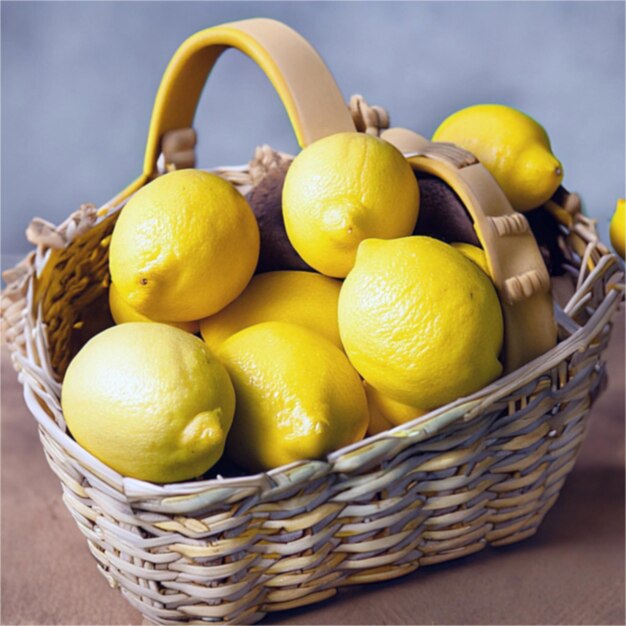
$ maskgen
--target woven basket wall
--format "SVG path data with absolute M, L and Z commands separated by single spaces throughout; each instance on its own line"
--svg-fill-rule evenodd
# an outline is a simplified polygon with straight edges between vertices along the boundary
M 562 221 L 560 242 L 566 261 L 557 299 L 558 345 L 547 354 L 477 393 L 399 427 L 340 450 L 321 461 L 306 461 L 255 476 L 220 477 L 160 486 L 121 476 L 87 453 L 68 435 L 60 406 L 60 379 L 72 355 L 87 337 L 110 323 L 106 304 L 108 242 L 121 205 L 98 209 L 85 205 L 58 228 L 36 219 L 27 233 L 38 249 L 4 276 L 9 285 L 3 294 L 2 310 L 4 334 L 23 385 L 26 403 L 38 422 L 40 437 L 48 462 L 61 481 L 64 501 L 84 536 L 101 572 L 149 620 L 155 623 L 256 622 L 268 612 L 313 603 L 332 596 L 340 586 L 395 578 L 423 566 L 471 554 L 486 547 L 510 544 L 533 535 L 558 496 L 585 435 L 590 408 L 605 382 L 604 350 L 610 340 L 611 318 L 623 299 L 623 265 L 598 241 L 593 222 L 583 216 L 573 195 L 556 211 Z M 217 172 L 245 191 L 282 157 L 270 151 L 259 151 L 251 167 Z

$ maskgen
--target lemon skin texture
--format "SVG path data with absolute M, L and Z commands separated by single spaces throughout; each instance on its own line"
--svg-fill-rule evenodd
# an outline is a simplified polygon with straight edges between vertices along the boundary
M 91 339 L 70 363 L 63 382 L 61 403 L 68 428 L 78 443 L 104 463 L 122 475 L 153 482 L 166 483 L 191 479 L 203 474 L 221 457 L 234 412 L 235 398 L 233 387 L 225 368 L 219 363 L 202 340 L 184 331 L 164 324 L 132 322 L 109 328 Z
M 343 345 L 351 362 L 367 383 L 392 400 L 427 411 L 474 392 L 501 375 L 502 367 L 498 359 L 503 340 L 503 320 L 499 301 L 494 286 L 484 272 L 451 246 L 432 238 L 415 236 L 390 241 L 366 240 L 359 248 L 355 267 L 343 283 L 339 300 L 339 327 Z
M 361 380 L 342 351 L 322 336 L 301 326 L 283 322 L 265 322 L 245 329 L 229 338 L 220 348 L 219 355 L 229 372 L 237 395 L 236 413 L 227 447 L 228 454 L 241 466 L 251 471 L 262 471 L 305 459 L 319 459 L 338 448 L 360 440 L 365 434 L 369 420 L 367 402 Z
M 426 411 L 395 401 L 382 393 L 370 385 L 365 382 L 365 389 L 370 415 L 370 428 L 368 431 L 386 426 L 384 429 L 392 428 L 398 425 L 404 424 L 427 413 Z
M 511 107 L 497 104 L 480 104 L 463 109 L 446 118 L 434 133 L 432 140 L 436 142 L 451 142 L 473 153 L 494 177 L 515 209 L 523 212 L 540 206 L 552 196 L 562 181 L 563 171 L 561 163 L 552 153 L 550 141 L 545 129 L 531 117 Z
M 259 252 L 259 230 L 254 216 L 244 197 L 229 183 L 210 173 L 190 169 L 171 172 L 159 177 L 138 191 L 123 208 L 112 233 L 109 263 L 112 280 L 123 298 L 133 309 L 155 321 L 187 321 L 198 320 L 216 312 L 234 300 L 245 288 L 255 269 Z
M 116 324 L 121 324 L 131 322 L 154 322 L 136 311 L 124 301 L 115 285 L 112 282 L 109 287 L 109 306 L 112 317 Z M 163 322 L 165 323 L 193 334 L 199 331 L 199 321 L 190 321 L 188 322 Z
M 449 244 L 463 254 L 467 258 L 473 262 L 488 276 L 490 276 L 490 274 L 486 254 L 482 248 L 463 242 L 456 242 Z
M 337 310 L 341 282 L 337 280 L 315 273 L 300 271 L 277 271 L 255 275 L 246 289 L 234 302 L 216 314 L 205 319 L 200 322 L 201 335 L 211 349 L 217 350 L 224 341 L 234 334 L 243 329 L 256 324 L 269 321 L 283 321 L 302 325 L 324 336 L 338 347 L 342 348 L 338 327 Z
M 312 267 L 323 274 L 334 277 L 345 277 L 353 266 L 358 245 L 362 240 L 373 237 L 387 239 L 409 235 L 414 231 L 419 209 L 419 188 L 411 167 L 402 154 L 393 146 L 384 140 L 360 133 L 347 132 L 331 135 L 315 142 L 307 147 L 295 158 L 286 174 L 282 197 L 284 221 L 288 237 L 298 254 Z
M 376 406 L 369 403 L 369 396 L 368 398 L 368 405 L 370 418 L 367 430 L 367 436 L 372 436 L 391 429 L 396 425 L 391 422 L 380 412 Z
M 626 199 L 619 199 L 617 202 L 615 211 L 611 219 L 609 233 L 612 246 L 618 255 L 623 259 L 625 258 L 626 221 Z

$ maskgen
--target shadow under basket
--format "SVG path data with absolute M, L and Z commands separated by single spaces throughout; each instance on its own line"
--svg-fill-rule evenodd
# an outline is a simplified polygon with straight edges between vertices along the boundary
M 562 277 L 554 280 L 559 343 L 552 350 L 475 394 L 459 400 L 404 425 L 337 451 L 321 461 L 305 461 L 253 476 L 207 478 L 159 486 L 119 475 L 80 447 L 67 432 L 60 404 L 61 376 L 74 352 L 89 336 L 110 324 L 105 297 L 108 283 L 108 242 L 122 204 L 99 211 L 86 204 L 57 229 L 37 220 L 31 227 L 31 239 L 38 241 L 37 249 L 8 274 L 2 303 L 4 331 L 29 409 L 37 420 L 47 460 L 61 481 L 64 501 L 83 534 L 102 574 L 152 623 L 217 622 L 254 623 L 270 612 L 314 603 L 334 595 L 341 586 L 396 578 L 423 566 L 469 555 L 486 547 L 506 545 L 533 535 L 557 498 L 584 439 L 590 408 L 606 382 L 603 352 L 610 339 L 611 319 L 623 299 L 623 266 L 599 241 L 592 221 L 580 214 L 579 206 L 562 208 L 559 244 L 565 260 Z M 216 171 L 245 191 L 255 181 L 248 167 L 233 171 Z

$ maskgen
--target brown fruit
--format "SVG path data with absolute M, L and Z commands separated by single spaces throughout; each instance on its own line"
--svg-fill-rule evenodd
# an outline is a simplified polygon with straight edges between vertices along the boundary
M 442 180 L 432 175 L 416 171 L 421 196 L 418 220 L 413 234 L 430 236 L 448 243 L 457 242 L 465 242 L 476 246 L 480 246 L 472 221 L 462 202 L 454 191 Z
M 265 177 L 249 192 L 246 198 L 256 217 L 260 232 L 260 252 L 256 273 L 261 273 L 280 270 L 293 270 L 314 271 L 297 253 L 290 242 L 285 229 L 282 210 L 282 190 L 286 173 L 290 163 L 283 163 L 269 171 Z
M 527 219 L 532 231 L 536 239 L 541 253 L 549 273 L 552 276 L 558 276 L 564 274 L 565 271 L 563 267 L 566 259 L 562 250 L 559 244 L 559 239 L 561 235 L 561 229 L 560 224 L 554 215 L 544 207 L 540 207 L 523 213 Z

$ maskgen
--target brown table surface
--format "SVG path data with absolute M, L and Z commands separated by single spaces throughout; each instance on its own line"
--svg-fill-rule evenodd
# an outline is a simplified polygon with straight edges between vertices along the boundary
M 618 315 L 609 354 L 609 387 L 593 408 L 589 431 L 578 460 L 558 500 L 535 536 L 511 547 L 486 550 L 460 560 L 422 568 L 402 579 L 341 590 L 334 598 L 317 605 L 267 616 L 263 623 L 298 624 L 625 624 L 624 496 L 625 492 L 624 313 Z M 1 623 L 6 624 L 142 624 L 141 616 L 98 572 L 85 540 L 62 503 L 60 484 L 47 465 L 37 434 L 36 423 L 25 407 L 18 382 L 5 353 L 2 357 L 2 400 Z

